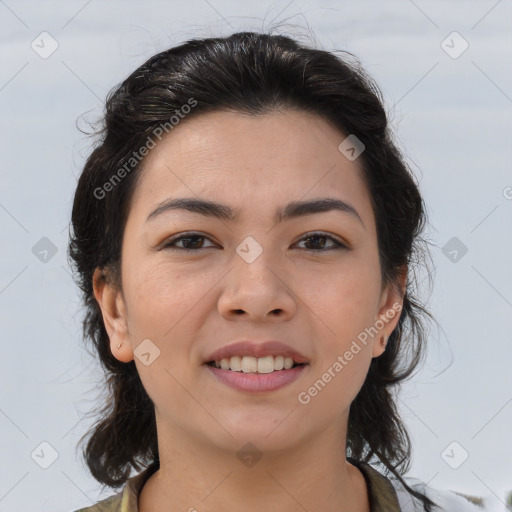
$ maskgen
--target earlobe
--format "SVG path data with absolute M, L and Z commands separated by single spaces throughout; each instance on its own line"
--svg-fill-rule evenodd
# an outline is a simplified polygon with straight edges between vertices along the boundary
M 378 357 L 385 351 L 389 338 L 398 324 L 401 314 L 403 306 L 403 300 L 406 292 L 407 270 L 407 266 L 404 266 L 398 280 L 398 291 L 391 282 L 384 292 L 375 326 L 379 332 L 376 334 L 372 352 L 373 357 Z
M 101 269 L 97 268 L 94 273 L 93 278 L 93 287 L 94 295 L 102 313 L 104 323 L 110 342 L 110 348 L 113 355 L 121 362 L 128 362 L 134 359 L 134 355 L 131 346 L 127 324 L 126 312 L 123 299 L 121 293 L 116 287 L 109 283 L 104 273 Z
M 385 352 L 387 344 L 389 337 L 385 335 L 381 335 L 379 339 L 374 342 L 372 352 L 372 357 L 379 357 Z

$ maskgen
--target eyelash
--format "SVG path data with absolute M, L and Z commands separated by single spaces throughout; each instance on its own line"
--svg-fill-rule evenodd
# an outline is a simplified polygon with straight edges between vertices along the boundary
M 162 248 L 165 249 L 186 252 L 196 252 L 202 249 L 207 249 L 210 247 L 194 249 L 183 248 L 174 246 L 178 241 L 185 239 L 195 239 L 200 238 L 209 240 L 208 236 L 193 232 L 188 232 L 176 237 L 168 240 Z M 348 249 L 348 247 L 333 237 L 321 232 L 312 232 L 305 235 L 299 242 L 315 237 L 319 237 L 329 239 L 334 243 L 333 247 L 325 249 L 305 249 L 306 251 L 319 252 L 324 252 L 332 250 Z

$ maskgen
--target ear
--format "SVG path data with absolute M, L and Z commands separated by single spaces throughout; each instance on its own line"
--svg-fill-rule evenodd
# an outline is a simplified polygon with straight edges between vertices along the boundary
M 129 335 L 125 306 L 121 291 L 109 282 L 105 273 L 100 268 L 96 268 L 93 277 L 93 291 L 102 313 L 104 324 L 110 340 L 110 349 L 115 358 L 122 362 L 128 362 L 134 359 L 134 356 Z
M 372 352 L 372 357 L 378 357 L 385 351 L 388 339 L 391 334 L 397 325 L 400 317 L 403 306 L 403 298 L 406 292 L 407 272 L 408 268 L 406 264 L 402 269 L 397 280 L 399 290 L 396 289 L 396 285 L 390 283 L 384 290 L 381 296 L 378 313 L 375 319 L 375 328 L 378 331 L 374 338 L 374 342 Z

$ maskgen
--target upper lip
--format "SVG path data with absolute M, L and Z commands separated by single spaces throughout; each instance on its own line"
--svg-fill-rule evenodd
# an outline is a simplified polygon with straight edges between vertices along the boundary
M 205 362 L 207 363 L 237 356 L 250 356 L 260 358 L 271 355 L 276 356 L 290 357 L 297 363 L 308 363 L 308 359 L 303 355 L 291 347 L 278 341 L 266 341 L 258 343 L 253 341 L 240 341 L 225 346 L 218 349 L 209 355 Z

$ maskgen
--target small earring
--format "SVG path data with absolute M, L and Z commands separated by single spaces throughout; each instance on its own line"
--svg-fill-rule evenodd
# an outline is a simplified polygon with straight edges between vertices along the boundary
M 120 348 L 122 344 L 123 343 L 119 343 L 117 346 L 117 349 L 121 349 Z
M 381 338 L 382 342 L 381 342 L 384 348 L 386 348 L 387 342 L 387 338 L 388 337 L 384 336 Z

